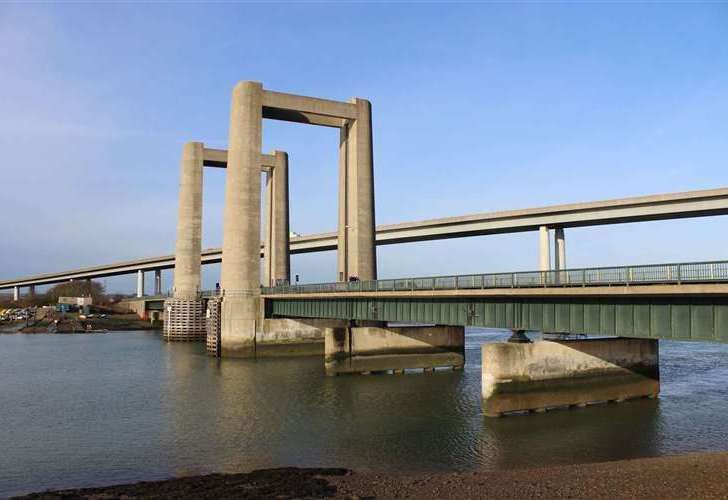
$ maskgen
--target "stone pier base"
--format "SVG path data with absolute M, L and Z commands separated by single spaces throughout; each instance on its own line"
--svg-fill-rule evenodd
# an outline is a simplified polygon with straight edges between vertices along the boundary
M 370 327 L 330 328 L 326 330 L 325 341 L 325 369 L 327 375 L 335 375 L 343 373 L 359 373 L 386 372 L 401 373 L 406 369 L 422 369 L 430 372 L 436 367 L 451 367 L 459 370 L 464 364 L 464 327 L 434 326 L 432 327 Z
M 171 298 L 164 301 L 164 323 L 163 336 L 166 341 L 204 341 L 206 337 L 205 320 L 204 301 L 195 299 L 191 300 Z
M 600 339 L 541 341 L 528 344 L 506 343 L 486 344 L 482 345 L 482 400 L 484 412 L 487 416 L 498 416 L 508 412 L 530 410 L 540 412 L 553 407 L 578 406 L 596 402 L 617 401 L 640 397 L 656 397 L 660 390 L 658 341 L 651 339 L 610 338 Z

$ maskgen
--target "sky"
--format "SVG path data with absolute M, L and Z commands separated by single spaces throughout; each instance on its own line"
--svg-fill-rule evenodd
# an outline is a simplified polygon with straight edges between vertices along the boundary
M 376 221 L 381 224 L 499 210 L 728 186 L 728 3 L 599 3 L 383 4 L 313 2 L 309 3 L 119 3 L 0 3 L 0 190 L 2 213 L 0 239 L 0 279 L 172 253 L 175 245 L 179 163 L 183 143 L 195 140 L 226 148 L 231 91 L 238 80 L 257 80 L 270 90 L 342 100 L 356 96 L 371 100 L 373 108 Z M 728 216 L 566 230 L 567 264 L 576 267 L 728 259 Z M 291 230 L 301 234 L 334 231 L 337 223 L 337 130 L 265 121 L 263 150 L 287 150 L 290 160 Z M 379 277 L 532 270 L 538 265 L 538 235 L 530 232 L 378 247 Z M 205 169 L 203 247 L 221 246 L 225 171 Z M 335 252 L 292 256 L 292 272 L 306 282 L 333 281 L 336 276 Z M 104 279 L 109 290 L 128 293 L 136 287 L 133 276 Z M 218 279 L 219 265 L 204 267 L 204 287 L 212 287 Z M 172 288 L 170 271 L 164 273 L 164 289 Z

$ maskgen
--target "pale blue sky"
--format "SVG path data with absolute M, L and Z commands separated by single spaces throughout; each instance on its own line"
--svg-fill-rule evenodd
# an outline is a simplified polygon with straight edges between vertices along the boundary
M 17 4 L 0 4 L 0 132 L 3 221 L 0 249 L 0 278 L 169 253 L 174 249 L 179 156 L 183 142 L 198 139 L 213 146 L 226 147 L 231 89 L 239 79 L 259 80 L 269 89 L 337 99 L 361 96 L 373 102 L 377 222 L 387 223 L 504 209 L 728 186 L 728 4 L 412 4 L 379 5 L 318 3 L 298 4 Z M 568 230 L 566 259 L 571 267 L 685 260 L 728 259 L 728 217 Z M 266 121 L 263 149 L 283 149 L 291 155 L 291 229 L 303 234 L 333 230 L 336 223 L 336 130 Z M 526 233 L 384 247 L 378 250 L 380 277 L 535 269 L 537 262 L 537 234 Z M 220 246 L 224 172 L 205 171 L 204 247 Z M 293 270 L 305 281 L 326 281 L 335 278 L 335 256 L 330 253 L 293 257 Z M 109 288 L 129 292 L 134 286 L 131 278 L 108 279 Z M 205 271 L 206 286 L 215 284 L 218 265 Z

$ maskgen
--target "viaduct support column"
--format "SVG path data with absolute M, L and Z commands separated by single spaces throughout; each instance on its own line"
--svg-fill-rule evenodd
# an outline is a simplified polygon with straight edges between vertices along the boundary
M 348 121 L 341 129 L 340 144 L 338 260 L 338 281 L 347 281 L 349 277 L 357 277 L 362 280 L 376 280 L 375 215 L 373 173 L 373 152 L 371 110 L 371 104 L 367 100 L 355 98 L 351 101 L 357 107 L 357 119 Z
M 20 299 L 20 290 L 18 286 L 15 286 L 13 289 L 13 301 L 18 302 Z
M 142 270 L 138 270 L 137 273 L 137 289 L 136 294 L 137 298 L 139 298 L 143 297 L 144 293 L 144 273 Z
M 256 322 L 260 297 L 260 160 L 262 140 L 262 84 L 255 82 L 240 82 L 234 89 L 232 99 L 225 200 L 221 280 L 222 294 L 220 344 L 222 356 L 255 356 Z
M 541 226 L 539 229 L 539 271 L 548 271 L 550 268 L 549 236 L 549 228 L 546 226 Z
M 555 257 L 555 270 L 561 270 L 566 269 L 565 239 L 564 228 L 558 226 L 555 230 L 555 239 L 554 243 Z
M 204 312 L 204 304 L 200 297 L 202 208 L 204 145 L 198 141 L 184 144 L 180 169 L 180 183 L 178 217 L 173 290 L 173 298 L 165 300 L 164 335 L 165 340 L 204 340 L 206 336 Z M 155 274 L 155 289 L 158 285 L 161 293 L 161 273 L 158 283 Z
M 154 296 L 158 296 L 162 294 L 161 270 L 158 269 L 154 271 Z

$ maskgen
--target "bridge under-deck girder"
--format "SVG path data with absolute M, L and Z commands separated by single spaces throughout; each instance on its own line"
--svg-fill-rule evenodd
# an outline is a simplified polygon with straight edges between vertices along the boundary
M 698 284 L 653 284 L 649 285 L 554 288 L 525 288 L 470 290 L 440 290 L 274 294 L 264 295 L 266 316 L 363 320 L 543 331 L 547 332 L 662 339 L 728 342 L 728 284 L 718 283 Z

